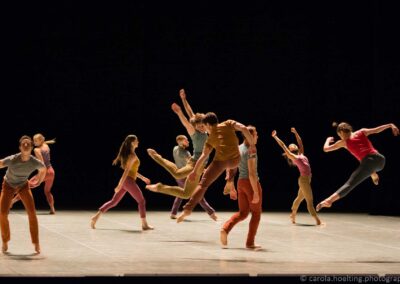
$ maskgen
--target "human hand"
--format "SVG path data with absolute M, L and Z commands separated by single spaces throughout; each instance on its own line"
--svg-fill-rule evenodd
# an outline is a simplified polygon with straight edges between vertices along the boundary
M 171 105 L 171 108 L 174 112 L 178 114 L 180 111 L 181 113 L 181 108 L 178 104 L 174 103 Z
M 292 134 L 293 133 L 297 133 L 296 129 L 293 127 L 291 129 Z
M 183 90 L 182 88 L 179 92 L 179 94 L 182 100 L 186 99 L 186 96 L 184 88 Z
M 258 192 L 254 192 L 253 194 L 253 198 L 251 202 L 251 203 L 255 204 L 259 202 L 260 199 L 259 196 Z
M 399 130 L 396 125 L 392 124 L 391 128 L 392 128 L 393 135 L 395 136 L 399 135 Z
M 275 130 L 273 130 L 271 136 L 275 138 L 276 134 L 277 136 L 277 131 Z

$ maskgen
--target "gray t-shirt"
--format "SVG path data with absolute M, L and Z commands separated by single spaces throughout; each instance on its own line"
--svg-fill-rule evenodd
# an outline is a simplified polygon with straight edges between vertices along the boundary
M 178 146 L 175 146 L 173 149 L 173 155 L 175 163 L 178 168 L 180 168 L 184 167 L 187 163 L 187 161 L 191 156 L 190 152 L 183 148 Z
M 7 157 L 2 160 L 3 164 L 8 168 L 4 177 L 4 180 L 12 187 L 16 188 L 23 185 L 29 177 L 31 173 L 44 167 L 45 167 L 44 163 L 32 155 L 30 155 L 30 159 L 27 161 L 21 161 L 21 153 L 17 154 L 13 155 Z
M 247 146 L 243 143 L 239 146 L 240 158 L 240 162 L 238 167 L 239 169 L 239 179 L 243 178 L 247 178 L 249 177 L 248 162 L 248 161 L 250 158 L 248 151 L 249 150 Z M 258 180 L 258 171 L 257 166 L 258 162 L 258 158 L 257 153 L 255 157 L 256 161 L 256 167 L 255 169 L 257 178 Z

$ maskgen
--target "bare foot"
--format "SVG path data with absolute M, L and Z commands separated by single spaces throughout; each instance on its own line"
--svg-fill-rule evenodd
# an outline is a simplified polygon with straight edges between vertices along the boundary
M 261 245 L 254 244 L 252 245 L 246 245 L 246 248 L 249 249 L 260 249 L 261 247 Z
M 227 247 L 228 242 L 227 237 L 228 233 L 223 229 L 221 229 L 220 234 L 220 239 L 221 245 L 225 247 L 226 245 Z
M 215 213 L 215 212 L 209 215 L 209 217 L 215 221 L 217 221 L 217 219 L 218 219 L 216 214 Z
M 154 149 L 148 148 L 147 151 L 151 158 L 154 159 L 161 158 L 161 154 L 160 156 Z
M 34 243 L 34 248 L 37 254 L 40 254 L 41 251 L 39 243 Z
M 177 219 L 177 216 L 173 214 L 171 214 L 170 217 L 172 219 Z
M 317 217 L 314 217 L 316 221 L 316 225 L 318 226 L 322 224 L 321 220 Z
M 149 190 L 154 192 L 158 192 L 158 186 L 161 184 L 159 183 L 155 184 L 150 184 L 145 186 L 145 188 Z
M 56 214 L 55 213 L 55 209 L 53 206 L 50 210 L 49 214 L 52 215 Z
M 97 218 L 95 217 L 94 216 L 91 220 L 91 227 L 92 229 L 96 229 L 95 224 L 96 226 Z
M 5 253 L 7 252 L 8 248 L 8 243 L 4 242 L 3 241 L 2 248 L 2 252 Z
M 230 194 L 230 199 L 235 200 L 237 200 L 237 191 L 235 189 L 231 189 Z
M 292 213 L 291 215 L 290 213 L 290 217 L 292 224 L 295 224 L 296 223 L 295 218 L 296 218 L 296 214 Z
M 189 211 L 185 210 L 184 209 L 180 215 L 179 215 L 177 219 L 177 223 L 178 223 L 182 222 L 185 218 L 186 217 L 190 215 L 192 213 Z
M 317 205 L 316 210 L 317 212 L 321 210 L 323 207 L 327 207 L 327 208 L 331 207 L 332 203 L 330 201 L 326 200 L 323 201 Z
M 377 173 L 373 173 L 371 176 L 372 180 L 375 185 L 378 185 L 379 183 L 379 175 Z
M 147 224 L 146 225 L 142 225 L 142 230 L 144 231 L 149 230 L 153 230 L 154 228 L 154 227 Z

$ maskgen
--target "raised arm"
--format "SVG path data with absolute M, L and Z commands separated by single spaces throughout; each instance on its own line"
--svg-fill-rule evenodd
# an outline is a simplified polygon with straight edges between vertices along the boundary
M 274 129 L 271 135 L 276 141 L 281 148 L 282 148 L 289 159 L 294 160 L 298 157 L 290 151 L 284 143 L 277 135 L 276 129 L 275 131 Z
M 194 134 L 195 133 L 195 129 L 194 127 L 188 120 L 183 113 L 181 108 L 178 104 L 174 103 L 171 105 L 171 109 L 176 113 L 184 127 L 185 127 L 187 131 L 190 136 Z
M 325 142 L 324 145 L 323 150 L 324 152 L 328 152 L 340 149 L 341 148 L 345 148 L 345 141 L 343 140 L 339 140 L 333 144 L 330 144 L 334 142 L 334 137 L 328 137 Z
M 382 125 L 374 128 L 364 128 L 360 130 L 363 131 L 366 136 L 370 135 L 371 134 L 376 134 L 381 132 L 387 129 L 391 128 L 392 130 L 393 135 L 395 136 L 399 135 L 399 131 L 398 127 L 394 124 L 393 123 L 389 123 L 389 124 Z
M 253 137 L 245 125 L 236 121 L 235 121 L 233 125 L 236 131 L 238 131 L 242 132 L 242 133 L 250 145 L 250 147 L 254 147 L 254 142 Z
M 293 126 L 291 129 L 291 132 L 295 135 L 299 150 L 299 154 L 304 154 L 304 148 L 301 137 L 300 136 L 297 131 Z
M 134 157 L 130 157 L 125 166 L 125 168 L 122 177 L 121 177 L 119 182 L 117 186 L 114 191 L 117 192 L 119 192 L 121 189 L 127 177 L 132 166 L 137 158 L 136 155 Z
M 190 118 L 194 116 L 195 115 L 193 111 L 186 98 L 186 94 L 184 89 L 181 89 L 179 93 L 180 96 L 186 112 L 189 117 Z

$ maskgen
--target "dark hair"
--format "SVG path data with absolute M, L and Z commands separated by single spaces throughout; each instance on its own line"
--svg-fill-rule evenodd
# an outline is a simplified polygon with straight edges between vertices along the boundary
M 132 154 L 131 147 L 131 143 L 137 140 L 137 136 L 135 135 L 128 135 L 125 139 L 121 145 L 117 156 L 113 161 L 112 165 L 117 165 L 118 163 L 119 162 L 124 169 L 125 166 L 127 161 L 130 154 Z
M 336 132 L 338 133 L 342 131 L 346 133 L 349 133 L 353 131 L 353 130 L 352 126 L 348 123 L 346 122 L 342 122 L 338 124 L 337 122 L 333 122 L 332 125 L 335 129 L 336 127 Z
M 213 112 L 210 112 L 206 113 L 203 119 L 203 123 L 206 124 L 214 125 L 218 124 L 218 119 L 217 115 Z

